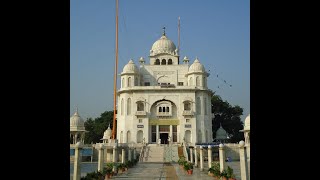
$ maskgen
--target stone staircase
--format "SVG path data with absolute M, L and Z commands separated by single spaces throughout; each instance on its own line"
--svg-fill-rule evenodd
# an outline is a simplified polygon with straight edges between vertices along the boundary
M 164 150 L 165 152 L 164 156 L 165 155 L 164 161 L 167 162 L 178 162 L 179 158 L 178 151 L 178 146 L 176 145 L 172 146 L 165 146 Z
M 157 146 L 149 145 L 145 147 L 141 159 L 140 157 L 140 162 L 164 162 L 164 146 Z

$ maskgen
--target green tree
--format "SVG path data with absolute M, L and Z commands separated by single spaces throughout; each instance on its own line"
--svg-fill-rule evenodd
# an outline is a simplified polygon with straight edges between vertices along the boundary
M 92 143 L 96 143 L 101 142 L 101 140 L 103 137 L 104 132 L 108 127 L 110 123 L 110 127 L 112 130 L 113 124 L 113 111 L 105 111 L 98 117 L 93 120 L 92 118 L 88 118 L 85 122 L 84 124 L 87 131 L 88 131 L 85 136 L 85 143 L 89 143 L 88 144 Z
M 216 94 L 212 93 L 211 101 L 212 105 L 212 112 L 215 116 L 212 121 L 212 126 L 213 138 L 215 138 L 217 129 L 220 127 L 220 123 L 229 135 L 230 139 L 229 142 L 234 143 L 236 143 L 243 139 L 243 132 L 238 132 L 243 129 L 243 122 L 242 122 L 240 117 L 243 113 L 243 108 L 237 105 L 233 106 L 228 103 L 227 101 L 223 101 L 219 95 L 214 95 Z

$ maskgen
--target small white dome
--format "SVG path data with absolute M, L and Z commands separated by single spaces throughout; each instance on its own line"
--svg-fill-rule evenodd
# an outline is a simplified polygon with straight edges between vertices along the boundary
M 132 59 L 130 59 L 130 61 L 124 66 L 122 74 L 123 73 L 137 73 L 138 72 L 138 68 L 137 67 L 134 63 Z
M 178 55 L 176 54 L 177 50 L 175 44 L 164 35 L 162 37 L 153 44 L 151 49 L 150 51 L 150 55 L 155 55 L 163 53 L 165 53 L 173 55 Z
M 245 143 L 242 139 L 239 143 L 240 148 L 241 147 L 244 147 Z
M 218 130 L 216 132 L 216 139 L 221 139 L 219 140 L 223 139 L 227 139 L 227 133 L 222 127 L 220 123 L 220 126 Z
M 105 130 L 104 134 L 103 139 L 111 139 L 112 131 L 110 127 L 110 124 L 107 130 Z
M 204 67 L 200 62 L 198 59 L 199 58 L 196 58 L 192 65 L 189 67 L 189 73 L 192 72 L 205 72 L 205 68 Z
M 244 130 L 250 130 L 250 113 L 246 118 L 244 122 Z
M 73 116 L 70 117 L 70 130 L 75 131 L 80 131 L 78 130 L 82 131 L 85 130 L 84 124 L 84 120 L 80 117 L 78 113 L 78 109 L 77 109 Z

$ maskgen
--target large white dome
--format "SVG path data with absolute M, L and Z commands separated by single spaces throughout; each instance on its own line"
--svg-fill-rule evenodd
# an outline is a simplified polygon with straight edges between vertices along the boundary
M 205 68 L 204 67 L 200 62 L 198 59 L 199 58 L 196 58 L 192 65 L 189 67 L 189 71 L 188 71 L 189 73 L 194 72 L 205 72 Z
M 128 63 L 128 64 L 125 65 L 123 69 L 123 72 L 121 73 L 137 73 L 138 72 L 138 68 L 134 63 L 132 59 L 130 59 Z
M 162 37 L 153 44 L 151 49 L 150 51 L 150 55 L 155 55 L 163 53 L 165 53 L 173 55 L 177 55 L 177 50 L 175 44 L 169 39 L 164 35 Z
M 77 109 L 73 116 L 70 117 L 70 131 L 84 131 L 85 129 L 84 124 L 84 120 L 79 116 L 78 111 Z

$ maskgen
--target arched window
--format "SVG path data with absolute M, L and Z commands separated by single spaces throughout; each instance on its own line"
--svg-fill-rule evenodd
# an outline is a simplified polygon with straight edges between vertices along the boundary
M 209 140 L 208 131 L 206 129 L 205 138 L 205 142 L 209 142 Z
M 144 103 L 142 102 L 138 102 L 137 105 L 137 111 L 144 111 Z
M 192 86 L 193 86 L 193 78 L 191 76 L 189 80 L 189 85 Z
M 120 143 L 123 143 L 123 131 L 121 131 L 120 136 Z
M 168 61 L 168 65 L 172 65 L 172 59 L 169 59 Z
M 204 98 L 204 114 L 207 115 L 207 100 L 208 99 Z
M 161 112 L 166 112 L 165 109 L 165 107 L 161 107 L 163 108 L 163 111 Z
M 138 86 L 138 78 L 136 76 L 134 84 L 136 86 Z
M 197 109 L 197 114 L 201 114 L 201 102 L 200 97 L 197 97 L 196 107 Z
M 159 107 L 159 112 L 162 112 L 162 107 Z
M 124 88 L 124 84 L 125 82 L 124 78 L 122 78 L 121 85 L 122 88 Z
M 128 82 L 127 87 L 131 87 L 131 77 L 128 77 Z
M 196 86 L 200 86 L 200 79 L 198 75 L 196 78 Z
M 128 98 L 127 103 L 127 115 L 131 115 L 131 100 L 132 99 Z
M 186 143 L 190 143 L 191 141 L 191 131 L 190 130 L 186 130 L 185 133 L 185 138 L 184 136 Z
M 137 143 L 142 143 L 143 139 L 143 131 L 141 130 L 140 129 L 137 133 Z
M 206 87 L 207 87 L 206 83 L 206 79 L 207 78 L 203 77 L 203 86 Z
M 155 65 L 160 65 L 160 61 L 161 60 L 157 59 L 156 58 Z
M 198 142 L 201 143 L 202 143 L 202 134 L 201 130 L 197 131 L 199 132 L 198 135 Z
M 184 110 L 191 110 L 191 107 L 190 102 L 185 102 L 184 105 Z
M 169 107 L 166 107 L 166 112 L 169 112 Z
M 130 143 L 131 141 L 131 132 L 129 131 L 127 131 L 127 143 Z
M 123 115 L 124 109 L 124 101 L 122 97 L 121 102 L 121 106 L 120 104 L 121 108 L 121 115 Z
M 163 59 L 162 58 L 161 65 L 166 65 L 166 61 L 167 60 Z

